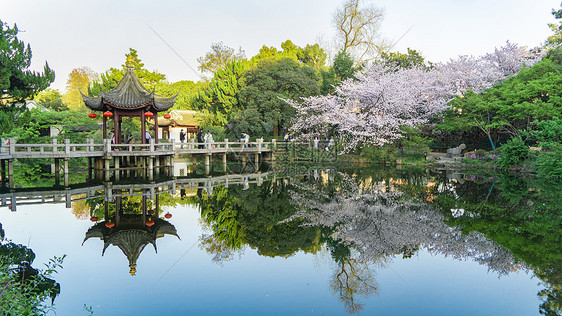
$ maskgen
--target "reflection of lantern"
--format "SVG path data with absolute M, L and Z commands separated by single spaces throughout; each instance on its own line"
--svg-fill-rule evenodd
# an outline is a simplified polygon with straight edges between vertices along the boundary
M 154 114 L 151 112 L 146 112 L 144 115 L 147 117 L 153 117 Z
M 168 213 L 166 213 L 164 217 L 167 219 L 171 218 L 172 216 L 172 214 Z
M 105 224 L 105 225 L 107 228 L 111 228 L 115 226 L 116 225 L 112 222 L 110 221 Z
M 148 214 L 151 215 L 153 215 L 155 213 L 154 210 L 150 209 L 152 210 L 148 210 Z
M 108 118 L 113 116 L 113 113 L 109 111 L 107 111 L 103 113 L 104 116 Z
M 166 119 L 170 119 L 171 117 L 171 115 L 169 114 L 165 114 L 163 117 Z
M 98 116 L 94 113 L 90 113 L 89 115 L 88 113 L 88 118 L 89 116 L 92 120 Z
M 94 216 L 89 219 L 93 222 L 97 222 L 98 221 L 98 217 L 96 216 Z

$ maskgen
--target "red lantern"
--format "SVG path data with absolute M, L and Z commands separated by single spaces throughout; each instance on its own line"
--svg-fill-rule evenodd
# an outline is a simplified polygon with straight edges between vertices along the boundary
M 165 114 L 163 117 L 166 119 L 170 119 L 171 117 L 171 115 L 169 114 Z
M 112 222 L 108 222 L 104 225 L 108 228 L 111 228 L 115 226 L 116 225 Z
M 147 117 L 153 117 L 154 114 L 151 112 L 145 112 L 144 116 L 145 115 Z
M 89 116 L 92 120 L 98 116 L 94 113 L 90 113 L 89 115 L 88 113 L 88 118 Z
M 97 222 L 99 218 L 96 216 L 92 217 L 89 219 L 93 222 Z
M 172 216 L 172 214 L 168 213 L 166 213 L 164 217 L 167 219 L 170 219 Z
M 104 116 L 108 118 L 113 116 L 113 113 L 109 111 L 107 111 L 103 113 Z
M 148 226 L 150 227 L 153 226 L 155 224 L 154 221 L 150 220 L 145 223 L 147 227 Z

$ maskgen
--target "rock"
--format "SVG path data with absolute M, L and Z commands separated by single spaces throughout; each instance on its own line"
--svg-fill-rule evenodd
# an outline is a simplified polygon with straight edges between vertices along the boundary
M 457 147 L 448 149 L 447 150 L 448 157 L 451 157 L 460 155 L 462 151 L 463 150 L 467 147 L 466 146 L 465 144 L 462 144 Z

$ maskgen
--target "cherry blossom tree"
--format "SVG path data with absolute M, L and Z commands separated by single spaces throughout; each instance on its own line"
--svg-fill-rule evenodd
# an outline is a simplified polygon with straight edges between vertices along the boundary
M 462 56 L 446 63 L 435 64 L 432 68 L 428 69 L 416 66 L 409 68 L 403 68 L 376 62 L 355 80 L 349 79 L 343 82 L 340 87 L 336 87 L 334 95 L 308 97 L 299 101 L 287 100 L 297 111 L 297 116 L 292 128 L 296 135 L 302 137 L 312 137 L 318 135 L 325 135 L 330 130 L 336 130 L 346 145 L 344 151 L 348 151 L 360 144 L 372 144 L 378 147 L 401 138 L 401 127 L 415 127 L 425 123 L 432 117 L 440 113 L 448 107 L 448 103 L 453 97 L 461 95 L 468 90 L 479 92 L 496 84 L 526 66 L 532 65 L 541 58 L 541 54 L 534 54 L 523 48 L 508 42 L 505 46 L 481 57 Z

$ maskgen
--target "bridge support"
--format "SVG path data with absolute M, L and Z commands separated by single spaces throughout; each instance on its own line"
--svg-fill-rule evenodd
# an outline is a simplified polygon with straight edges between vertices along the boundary
M 259 170 L 259 153 L 256 153 L 255 156 L 255 169 L 256 171 Z
M 120 180 L 120 172 L 121 174 L 120 167 L 120 157 L 115 157 L 117 158 L 114 158 L 114 167 L 115 180 L 118 181 Z
M 2 179 L 2 185 L 5 182 L 6 178 L 6 167 L 5 160 L 1 160 L 0 163 L 0 176 Z
M 13 165 L 13 159 L 9 159 L 8 162 L 8 176 L 9 188 L 13 188 L 14 186 L 14 182 Z
M 69 175 L 68 158 L 64 158 L 63 160 L 64 170 L 63 169 L 64 175 L 64 186 L 67 187 L 69 186 Z

